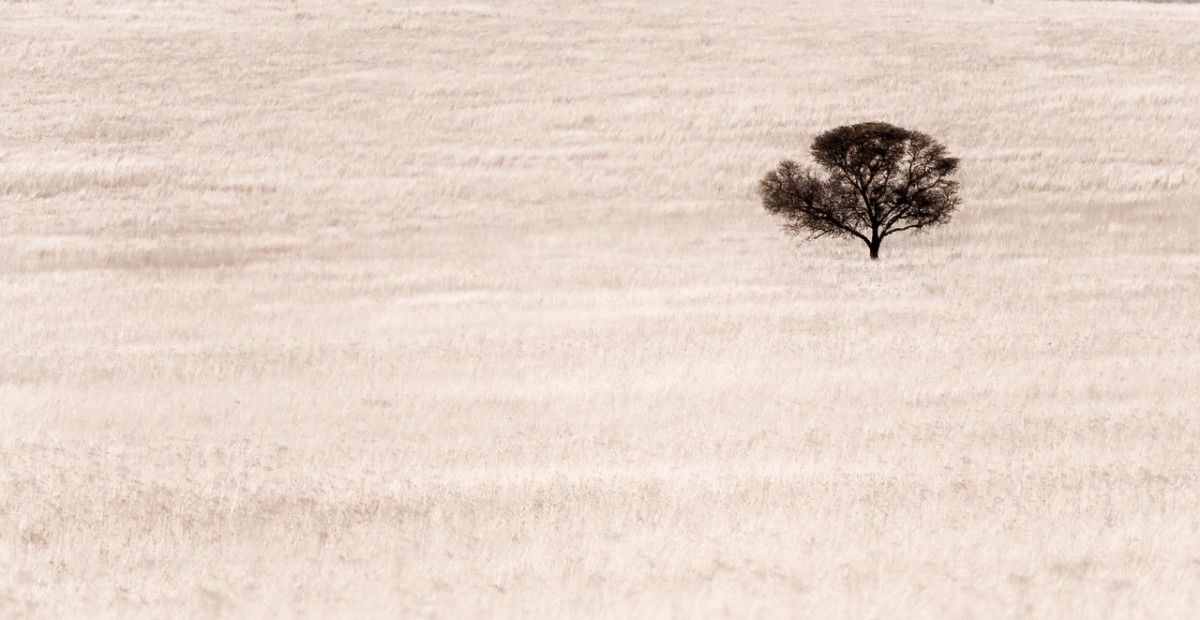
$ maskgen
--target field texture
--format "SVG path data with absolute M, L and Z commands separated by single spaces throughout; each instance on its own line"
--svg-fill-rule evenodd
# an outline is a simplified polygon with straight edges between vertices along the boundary
M 0 1 L 0 616 L 795 616 L 1184 616 L 1200 603 L 1200 7 L 1162 4 L 995 1 L 536 2 Z M 792 241 L 759 208 L 754 183 L 782 157 L 803 157 L 814 134 L 841 123 L 878 119 L 932 133 L 963 158 L 964 207 L 948 227 L 923 235 L 891 237 L 874 264 L 860 243 Z

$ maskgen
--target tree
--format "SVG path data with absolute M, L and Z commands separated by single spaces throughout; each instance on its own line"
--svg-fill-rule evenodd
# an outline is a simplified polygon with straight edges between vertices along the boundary
M 820 135 L 813 142 L 810 153 L 822 170 L 818 171 L 790 160 L 784 160 L 760 181 L 759 191 L 765 210 L 785 218 L 784 229 L 792 234 L 803 234 L 810 239 L 828 236 L 858 238 L 868 246 L 871 259 L 877 259 L 882 239 L 896 233 L 944 224 L 959 205 L 958 183 L 950 178 L 958 170 L 959 160 L 949 156 L 944 146 L 926 134 L 880 122 L 868 122 L 835 128 Z

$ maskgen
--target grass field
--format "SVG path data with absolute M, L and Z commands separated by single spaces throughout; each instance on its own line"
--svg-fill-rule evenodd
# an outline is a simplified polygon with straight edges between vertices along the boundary
M 1200 211 L 1200 6 L 1098 2 L 608 2 L 312 2 L 27 0 L 0 3 L 0 617 L 17 616 L 850 616 L 1181 616 L 1200 607 Z M 875 118 L 937 135 L 962 159 L 963 209 L 943 230 L 890 238 L 873 264 L 859 242 L 795 244 L 759 207 L 754 182 L 781 158 L 803 156 L 813 135 L 838 124 Z

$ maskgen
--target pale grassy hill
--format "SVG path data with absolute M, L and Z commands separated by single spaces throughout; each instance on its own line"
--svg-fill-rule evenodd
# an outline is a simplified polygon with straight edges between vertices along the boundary
M 176 1 L 5 3 L 0 9 L 0 426 L 0 616 L 553 615 L 1183 615 L 1200 605 L 1200 432 L 1196 308 L 1200 303 L 1200 13 L 1194 7 L 1119 3 L 1002 2 L 460 3 Z M 753 183 L 781 157 L 802 155 L 812 135 L 833 125 L 870 118 L 930 131 L 963 158 L 964 208 L 947 229 L 892 241 L 877 265 L 855 244 L 794 245 L 757 206 Z

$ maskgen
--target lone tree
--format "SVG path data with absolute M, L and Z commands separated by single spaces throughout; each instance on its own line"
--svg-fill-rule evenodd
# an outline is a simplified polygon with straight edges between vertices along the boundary
M 818 171 L 790 160 L 783 161 L 760 181 L 759 190 L 765 210 L 785 218 L 784 229 L 793 234 L 802 234 L 811 239 L 825 236 L 858 238 L 868 246 L 871 259 L 877 259 L 882 240 L 892 234 L 945 224 L 960 202 L 957 192 L 958 183 L 950 178 L 958 169 L 959 159 L 948 156 L 946 148 L 927 134 L 879 122 L 868 122 L 835 128 L 820 135 L 813 142 L 810 153 L 822 170 Z

